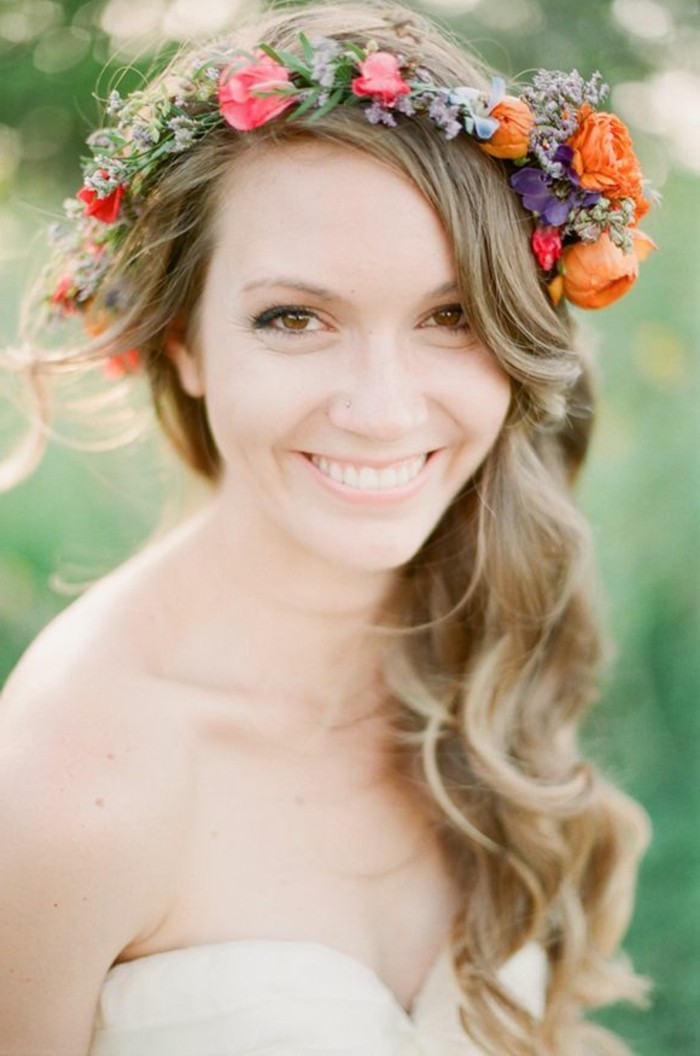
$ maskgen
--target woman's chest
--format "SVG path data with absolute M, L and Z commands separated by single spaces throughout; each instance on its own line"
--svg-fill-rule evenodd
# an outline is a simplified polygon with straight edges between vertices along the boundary
M 458 904 L 458 893 L 436 838 L 409 792 L 375 760 L 366 757 L 309 751 L 222 751 L 220 745 L 215 752 L 203 752 L 197 761 L 193 800 L 172 900 L 159 929 L 128 957 L 143 956 L 160 950 L 234 939 L 277 939 L 319 942 L 347 953 L 370 965 L 408 1006 L 443 944 Z

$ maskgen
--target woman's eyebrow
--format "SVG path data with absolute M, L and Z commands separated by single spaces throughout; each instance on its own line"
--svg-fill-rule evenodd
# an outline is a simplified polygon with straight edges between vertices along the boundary
M 332 291 L 325 288 L 310 284 L 305 283 L 288 277 L 280 276 L 267 279 L 256 280 L 248 283 L 243 287 L 243 292 L 247 292 L 258 288 L 267 287 L 283 287 L 295 290 L 299 292 L 310 294 L 324 300 L 342 299 Z
M 426 300 L 431 300 L 448 294 L 459 293 L 459 289 L 455 280 L 449 280 L 426 294 Z
M 320 299 L 329 301 L 333 300 L 340 301 L 344 300 L 343 296 L 329 289 L 300 281 L 296 279 L 284 276 L 278 276 L 265 279 L 255 280 L 248 283 L 243 287 L 243 292 L 248 292 L 255 289 L 266 287 L 283 287 L 314 296 Z M 454 280 L 449 280 L 426 294 L 426 300 L 458 292 L 458 286 Z

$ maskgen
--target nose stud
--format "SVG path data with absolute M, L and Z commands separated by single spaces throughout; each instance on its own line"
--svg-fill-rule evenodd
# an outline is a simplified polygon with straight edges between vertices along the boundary
M 352 403 L 351 398 L 346 398 L 344 402 L 344 404 L 345 408 L 349 409 L 350 408 Z

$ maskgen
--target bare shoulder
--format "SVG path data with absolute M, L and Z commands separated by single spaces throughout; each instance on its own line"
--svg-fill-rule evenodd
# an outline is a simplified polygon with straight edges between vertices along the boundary
M 134 641 L 124 628 L 120 589 L 109 585 L 74 604 L 35 641 L 7 683 L 0 702 L 0 925 L 4 933 L 0 960 L 0 1051 L 12 1055 L 30 1053 L 75 1054 L 87 1051 L 96 1001 L 107 970 L 125 946 L 154 929 L 167 909 L 182 836 L 183 810 L 188 794 L 188 735 L 169 696 L 141 663 Z
M 151 812 L 162 830 L 163 815 L 172 800 L 175 813 L 180 809 L 179 796 L 185 792 L 188 746 L 187 727 L 177 706 L 176 693 L 148 667 L 145 629 L 150 623 L 147 609 L 151 592 L 137 587 L 141 577 L 128 573 L 99 584 L 49 625 L 28 650 L 9 679 L 0 699 L 0 782 L 19 781 L 36 804 L 46 795 L 45 811 L 57 822 L 72 825 L 79 816 L 83 825 L 94 816 L 95 831 L 117 830 L 123 814 L 146 824 Z

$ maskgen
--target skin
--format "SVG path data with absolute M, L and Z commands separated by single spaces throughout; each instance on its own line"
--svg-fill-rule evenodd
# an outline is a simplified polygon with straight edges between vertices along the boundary
M 446 938 L 460 894 L 413 795 L 389 766 L 378 673 L 380 642 L 367 631 L 397 569 L 415 553 L 492 446 L 507 414 L 510 383 L 494 358 L 470 333 L 456 299 L 454 266 L 447 238 L 431 208 L 408 180 L 357 152 L 310 143 L 242 159 L 229 174 L 193 346 L 173 332 L 168 347 L 188 393 L 204 395 L 225 468 L 222 482 L 198 515 L 102 580 L 43 633 L 8 684 L 0 713 L 0 846 L 13 848 L 0 862 L 0 885 L 13 911 L 0 917 L 0 1051 L 9 1056 L 76 1056 L 87 1051 L 99 989 L 111 964 L 165 950 L 247 937 L 320 942 L 364 961 L 408 1008 Z M 306 455 L 378 467 L 435 451 L 405 495 L 388 502 L 329 483 Z M 273 306 L 297 309 L 261 327 L 259 315 Z

